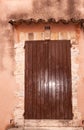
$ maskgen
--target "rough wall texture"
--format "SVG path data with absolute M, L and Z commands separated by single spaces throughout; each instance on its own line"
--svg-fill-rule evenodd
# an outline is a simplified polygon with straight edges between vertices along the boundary
M 51 17 L 56 19 L 57 20 L 61 18 L 66 19 L 75 18 L 80 19 L 78 18 L 83 18 L 84 14 L 84 1 L 82 0 L 76 1 L 78 0 L 52 0 L 54 1 L 50 0 L 25 0 L 25 3 L 23 0 L 19 1 L 21 0 L 14 1 L 16 0 L 9 1 L 11 0 L 1 0 L 1 8 L 0 10 L 5 14 L 3 15 L 6 21 L 9 17 L 10 19 L 14 18 L 12 19 L 19 18 L 30 18 L 32 17 L 37 19 L 39 18 L 48 19 L 46 18 L 51 18 Z M 6 15 L 4 12 L 6 9 Z
M 0 113 L 1 117 L 0 122 L 0 129 L 3 130 L 4 130 L 6 125 L 9 124 L 10 124 L 10 120 L 14 118 L 12 114 L 13 112 L 15 116 L 19 112 L 14 113 L 14 107 L 18 98 L 14 98 L 18 96 L 20 98 L 21 95 L 22 99 L 21 97 L 21 103 L 22 103 L 23 99 L 23 93 L 22 88 L 24 89 L 24 87 L 20 81 L 21 79 L 23 83 L 24 81 L 23 72 L 20 73 L 22 74 L 17 74 L 16 77 L 18 78 L 16 78 L 19 82 L 19 84 L 16 83 L 14 77 L 14 73 L 18 73 L 16 72 L 14 72 L 16 64 L 17 63 L 19 67 L 19 63 L 17 61 L 17 60 L 21 60 L 16 56 L 18 58 L 16 58 L 13 56 L 20 52 L 17 51 L 20 51 L 19 47 L 17 47 L 19 49 L 15 49 L 16 47 L 18 45 L 14 45 L 14 41 L 13 32 L 14 31 L 12 26 L 8 24 L 8 21 L 11 19 L 19 19 L 23 18 L 27 19 L 32 17 L 37 19 L 41 18 L 45 19 L 53 17 L 54 18 L 57 20 L 61 18 L 65 19 L 69 19 L 73 17 L 77 19 L 82 18 L 84 17 L 84 1 L 82 0 L 76 1 L 78 0 L 42 0 L 25 0 L 25 3 L 24 0 L 0 0 L 0 91 L 1 89 L 0 98 Z M 83 67 L 84 65 L 83 60 L 84 62 L 83 56 L 84 52 L 83 47 L 84 49 L 83 42 L 83 33 L 81 33 L 82 37 L 82 40 L 79 42 L 81 43 L 79 49 L 77 47 L 73 50 L 72 48 L 72 53 L 73 51 L 75 56 L 76 52 L 78 55 L 78 50 L 80 49 L 80 61 L 79 59 L 80 65 L 80 73 L 79 73 L 81 78 L 79 86 L 80 87 L 79 92 L 82 94 L 78 94 L 79 100 L 78 99 L 80 111 L 82 111 L 83 114 L 82 117 L 84 120 L 84 111 L 83 102 L 84 98 L 83 93 L 84 71 Z M 60 34 L 56 33 L 56 39 L 60 36 L 61 32 L 60 30 Z M 21 49 L 22 55 L 24 53 L 24 49 L 20 47 Z M 68 33 L 66 34 L 62 34 L 65 35 L 61 37 L 66 37 L 67 34 L 69 38 L 69 34 Z M 19 95 L 19 93 L 17 93 L 17 90 L 20 90 L 21 92 L 20 97 Z M 35 37 L 38 37 L 37 39 L 41 39 L 39 37 L 35 32 Z M 22 108 L 20 115 L 21 113 L 21 118 L 22 120 L 22 116 L 23 110 Z M 24 68 L 24 64 L 20 64 L 22 66 L 22 70 Z M 42 40 L 44 37 L 43 32 L 42 34 Z M 53 33 L 52 35 L 52 39 L 54 39 Z M 23 106 L 23 103 L 19 105 Z M 4 118 L 3 114 L 3 112 L 5 116 L 6 115 Z M 23 47 L 23 44 L 21 40 L 22 45 Z M 27 39 L 27 35 L 26 33 L 26 37 Z M 23 56 L 22 59 L 23 60 L 24 60 Z M 73 38 L 72 38 L 73 40 L 75 39 Z M 77 50 L 77 52 L 74 51 Z M 18 105 L 17 108 L 19 108 Z M 7 102 L 8 104 L 5 103 Z M 21 86 L 21 90 L 20 88 Z
M 14 53 L 13 42 L 12 42 L 13 40 L 12 29 L 10 25 L 0 23 L 0 117 L 1 115 L 0 122 L 0 129 L 3 130 L 8 126 L 14 117 L 12 113 L 13 113 L 15 104 L 16 104 L 17 100 L 15 94 L 15 90 L 16 90 L 18 85 L 16 83 L 13 75 L 14 65 Z

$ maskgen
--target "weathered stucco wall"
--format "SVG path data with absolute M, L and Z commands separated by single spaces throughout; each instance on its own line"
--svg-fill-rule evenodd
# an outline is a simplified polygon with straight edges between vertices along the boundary
M 0 0 L 0 91 L 0 116 L 1 114 L 0 123 L 0 129 L 3 130 L 5 129 L 8 124 L 10 124 L 10 120 L 14 118 L 16 114 L 17 115 L 18 115 L 17 112 L 15 113 L 14 114 L 16 106 L 18 108 L 17 104 L 18 100 L 20 96 L 23 98 L 23 92 L 22 91 L 20 95 L 16 92 L 21 92 L 18 90 L 24 89 L 24 85 L 23 87 L 24 81 L 24 76 L 20 77 L 18 74 L 16 79 L 15 76 L 15 69 L 19 67 L 16 67 L 16 59 L 18 59 L 16 55 L 17 53 L 17 56 L 19 52 L 19 56 L 21 56 L 20 53 L 24 55 L 24 50 L 23 48 L 24 44 L 18 44 L 19 46 L 22 45 L 21 46 L 16 52 L 16 45 L 13 44 L 19 42 L 20 42 L 19 37 L 15 38 L 17 39 L 15 41 L 14 32 L 14 28 L 7 22 L 11 19 L 17 19 L 26 18 L 24 19 L 33 18 L 37 18 L 35 19 L 41 18 L 45 19 L 45 20 L 52 17 L 56 19 L 57 20 L 61 18 L 65 19 L 69 19 L 73 17 L 77 18 L 83 18 L 84 14 L 84 1 L 82 0 L 76 1 L 78 0 L 53 0 L 53 3 L 52 0 L 25 0 L 25 3 L 24 0 Z M 84 98 L 83 94 L 84 86 L 83 88 L 84 76 L 84 67 L 83 69 L 84 63 L 84 58 L 83 60 L 84 51 L 83 38 L 84 40 L 83 32 L 80 32 L 80 36 L 79 43 L 77 47 L 79 51 L 78 53 L 79 57 L 76 61 L 79 63 L 79 76 L 78 93 L 77 91 L 78 99 L 78 108 L 79 114 L 81 111 L 82 119 L 84 119 L 84 106 L 83 102 Z M 37 31 L 37 27 L 33 28 L 33 26 L 31 26 L 25 31 L 29 31 L 31 28 L 32 32 L 34 28 L 35 32 L 38 32 L 38 30 L 43 30 L 43 29 L 39 27 Z M 59 27 L 59 29 L 56 28 L 55 30 L 62 30 L 62 29 L 65 30 L 65 26 L 64 28 Z M 41 38 L 38 33 L 36 40 Z M 23 79 L 21 84 L 16 84 L 21 80 L 22 79 Z M 23 109 L 20 113 L 20 110 L 19 112 L 22 118 Z M 66 24 L 68 30 L 71 29 Z M 79 37 L 79 30 L 77 34 L 78 36 L 76 37 Z M 22 66 L 22 70 L 24 67 L 24 63 Z M 23 106 L 23 104 L 19 104 L 21 105 L 19 106 Z M 53 32 L 54 31 L 54 27 L 51 28 L 53 28 Z M 19 100 L 22 103 L 22 100 Z M 19 35 L 17 31 L 18 37 Z M 54 39 L 53 35 L 52 38 L 53 39 Z M 63 36 L 61 37 L 65 37 L 67 36 Z M 24 57 L 20 57 L 23 58 L 24 61 Z M 58 37 L 58 33 L 57 36 L 55 37 Z M 21 48 L 22 50 L 19 49 Z M 20 52 L 17 51 L 22 51 Z M 23 72 L 24 74 L 24 69 Z
M 82 118 L 84 121 L 84 32 L 81 32 L 81 36 L 80 34 L 81 37 L 79 47 L 80 54 L 78 59 L 79 63 L 79 74 L 80 78 L 78 90 L 78 100 L 79 108 L 82 113 Z M 84 125 L 84 124 L 83 123 L 83 125 Z
M 16 19 L 21 18 L 37 18 L 35 19 L 41 18 L 45 19 L 52 18 L 50 17 L 57 19 L 55 20 L 62 19 L 78 18 L 77 19 L 83 18 L 84 14 L 84 1 L 82 0 L 76 1 L 78 0 L 52 0 L 54 1 L 50 0 L 25 0 L 25 3 L 24 0 L 16 0 L 18 1 L 12 0 L 13 1 L 9 0 L 0 0 L 1 4 L 0 2 L 1 6 L 0 11 L 3 12 L 3 17 L 2 19 L 6 20 L 8 18 L 14 18 L 12 19 L 18 18 Z

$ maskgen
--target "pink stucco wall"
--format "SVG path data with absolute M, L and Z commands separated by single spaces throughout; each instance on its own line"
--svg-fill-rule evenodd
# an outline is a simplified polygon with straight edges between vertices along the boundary
M 0 72 L 0 130 L 4 130 L 10 123 L 10 120 L 14 118 L 13 116 L 14 108 L 15 105 L 17 100 L 16 99 L 15 95 L 14 97 L 15 93 L 14 95 L 15 90 L 19 87 L 16 87 L 19 85 L 16 84 L 14 79 L 8 72 L 4 71 L 2 72 Z
M 80 53 L 78 61 L 79 59 L 79 76 L 80 80 L 78 90 L 78 98 L 79 110 L 80 110 L 82 114 L 82 118 L 84 121 L 84 32 L 82 31 L 80 35 L 80 40 L 79 47 Z
M 13 117 L 14 107 L 18 99 L 16 98 L 15 93 L 17 90 L 19 85 L 16 82 L 14 77 L 11 73 L 14 69 L 14 64 L 12 64 L 13 57 L 10 56 L 10 49 L 7 47 L 13 48 L 13 43 L 12 41 L 14 40 L 11 34 L 11 30 L 13 30 L 13 29 L 9 27 L 8 23 L 9 19 L 13 19 L 15 17 L 20 18 L 25 17 L 26 19 L 27 14 L 29 11 L 34 12 L 34 7 L 33 2 L 37 0 L 25 0 L 25 3 L 24 0 L 16 0 L 18 1 L 12 0 L 0 0 L 0 130 L 5 130 L 9 123 L 10 125 L 10 120 L 14 118 Z M 79 78 L 78 95 L 78 101 L 79 111 L 81 112 L 82 118 L 83 120 L 84 118 L 84 34 L 81 30 L 80 38 L 80 42 L 79 45 L 80 53 L 79 58 L 77 62 L 79 62 Z M 75 5 L 79 12 L 79 15 L 81 12 L 81 18 L 84 14 L 84 10 L 83 5 L 84 4 L 83 0 L 79 0 Z M 44 9 L 42 5 L 40 4 L 45 5 L 46 0 L 45 0 L 44 4 L 41 0 L 39 0 L 38 5 L 38 6 L 39 7 L 35 6 L 35 11 L 39 8 L 39 10 L 41 5 L 41 8 L 40 17 L 47 19 L 47 15 L 42 16 L 44 15 L 41 14 L 45 14 L 43 9 Z M 66 4 L 66 0 L 64 0 L 60 6 L 62 7 L 62 12 L 63 10 L 66 17 L 67 19 L 67 8 L 64 8 Z M 54 9 L 57 9 L 52 7 L 52 10 L 50 9 L 50 15 L 49 13 L 48 17 L 54 16 L 53 17 L 57 16 L 54 14 L 58 14 L 59 17 L 59 13 L 57 10 L 57 13 L 53 13 Z M 35 13 L 34 13 L 34 17 L 37 18 L 39 13 L 38 14 L 38 10 L 35 16 Z M 14 51 L 13 54 L 11 55 L 14 55 Z M 48 13 L 49 12 L 45 13 L 48 14 Z M 45 10 L 46 12 L 46 7 Z M 50 6 L 48 7 L 50 8 Z M 78 14 L 77 12 L 76 14 Z M 33 15 L 31 16 L 33 17 Z M 56 4 L 56 1 L 55 2 Z M 58 6 L 58 3 L 57 4 Z M 58 9 L 59 11 L 59 8 Z M 52 15 L 53 14 L 55 15 Z M 9 51 L 6 51 L 7 50 Z

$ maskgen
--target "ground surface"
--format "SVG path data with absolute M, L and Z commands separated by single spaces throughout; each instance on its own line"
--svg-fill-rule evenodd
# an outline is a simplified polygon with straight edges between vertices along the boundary
M 24 129 L 22 128 L 12 128 L 7 130 L 83 130 L 83 128 L 81 127 L 52 127 L 54 128 L 50 127 L 52 128 L 48 127 L 36 127 L 38 128 L 34 127 L 28 127 Z

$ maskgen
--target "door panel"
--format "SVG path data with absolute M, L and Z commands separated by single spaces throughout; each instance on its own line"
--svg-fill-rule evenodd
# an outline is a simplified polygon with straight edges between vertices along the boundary
M 70 45 L 70 41 L 66 40 L 57 40 L 55 41 L 27 41 L 25 45 L 25 119 L 72 119 L 72 101 L 71 78 L 71 58 Z

